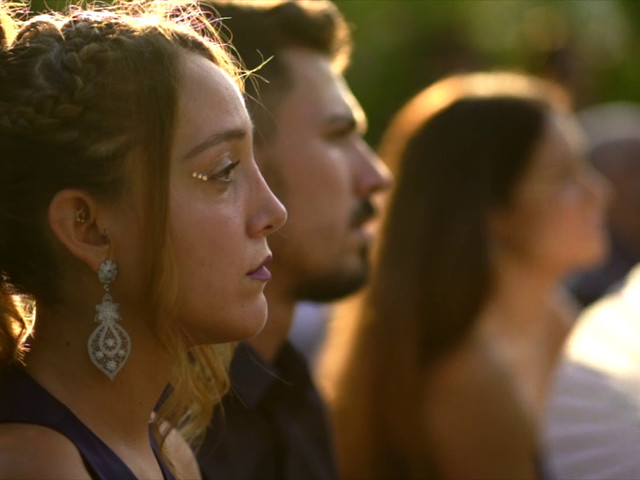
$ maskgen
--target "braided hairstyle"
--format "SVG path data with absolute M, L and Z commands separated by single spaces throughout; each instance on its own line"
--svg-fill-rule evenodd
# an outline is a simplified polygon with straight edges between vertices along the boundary
M 200 348 L 189 353 L 175 329 L 175 277 L 167 231 L 169 157 L 177 105 L 180 56 L 187 52 L 198 54 L 217 64 L 239 82 L 239 71 L 213 32 L 207 32 L 206 39 L 196 27 L 207 28 L 212 23 L 198 22 L 198 12 L 192 5 L 165 1 L 129 3 L 99 11 L 89 11 L 74 7 L 66 14 L 52 13 L 21 22 L 13 11 L 0 11 L 0 236 L 0 367 L 22 359 L 25 338 L 30 328 L 16 300 L 28 295 L 36 305 L 55 305 L 61 297 L 57 283 L 60 255 L 46 220 L 49 203 L 55 194 L 64 188 L 79 188 L 104 201 L 116 201 L 126 189 L 131 168 L 142 177 L 148 215 L 144 219 L 149 241 L 146 283 L 153 330 L 172 356 L 176 357 L 172 394 L 158 414 L 158 421 L 184 426 L 188 441 L 208 423 L 212 408 L 228 385 L 224 362 L 218 353 L 226 347 Z

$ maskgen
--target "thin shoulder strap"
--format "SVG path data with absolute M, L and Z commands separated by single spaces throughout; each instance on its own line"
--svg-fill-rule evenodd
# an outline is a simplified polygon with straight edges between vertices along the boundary
M 28 423 L 41 425 L 52 429 L 67 437 L 77 447 L 93 480 L 111 480 L 115 478 L 122 480 L 137 480 L 135 476 L 127 466 L 110 448 L 87 427 L 65 406 L 40 385 L 21 368 L 16 366 L 11 366 L 5 368 L 0 374 L 0 423 Z M 171 480 L 171 476 L 166 478 L 165 467 L 161 464 L 166 480 Z

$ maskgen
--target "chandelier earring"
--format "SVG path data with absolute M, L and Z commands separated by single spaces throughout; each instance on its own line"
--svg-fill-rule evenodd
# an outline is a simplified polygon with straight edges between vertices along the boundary
M 131 353 L 131 340 L 129 334 L 118 323 L 121 319 L 119 311 L 119 305 L 114 302 L 110 292 L 111 283 L 117 278 L 118 270 L 116 262 L 109 258 L 109 253 L 106 259 L 101 263 L 97 272 L 99 281 L 104 285 L 104 293 L 101 304 L 96 305 L 96 314 L 94 320 L 99 324 L 89 337 L 87 345 L 90 358 L 96 367 L 109 378 L 113 380 L 123 367 Z M 108 233 L 106 237 L 108 242 Z

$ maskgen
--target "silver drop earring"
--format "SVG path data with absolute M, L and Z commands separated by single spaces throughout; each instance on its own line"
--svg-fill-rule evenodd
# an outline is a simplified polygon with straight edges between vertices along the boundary
M 111 283 L 115 280 L 118 272 L 116 262 L 110 259 L 106 259 L 100 265 L 98 272 L 98 278 L 104 285 L 105 293 L 100 304 L 96 305 L 96 312 L 95 321 L 99 324 L 89 338 L 87 343 L 89 356 L 96 367 L 112 380 L 123 367 L 127 360 L 131 351 L 131 340 L 129 334 L 117 323 L 121 318 L 119 311 L 119 305 L 114 302 L 109 292 Z

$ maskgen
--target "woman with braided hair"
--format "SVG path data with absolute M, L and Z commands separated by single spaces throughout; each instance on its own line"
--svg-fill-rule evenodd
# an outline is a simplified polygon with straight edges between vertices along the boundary
M 90 478 L 94 479 L 199 478 L 198 469 L 186 441 L 196 441 L 226 386 L 225 366 L 231 349 L 224 344 L 251 336 L 262 328 L 267 315 L 263 289 L 271 275 L 265 265 L 271 257 L 265 238 L 284 223 L 287 212 L 268 189 L 253 159 L 251 124 L 242 100 L 238 73 L 220 43 L 200 37 L 192 11 L 163 2 L 144 4 L 131 2 L 106 11 L 74 9 L 68 15 L 51 14 L 20 22 L 9 10 L 2 15 L 0 63 L 0 435 L 0 478 Z M 168 382 L 171 386 L 155 414 L 151 414 Z

